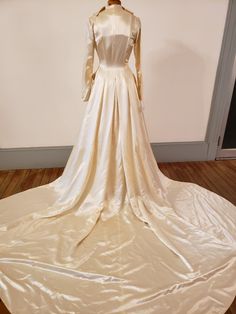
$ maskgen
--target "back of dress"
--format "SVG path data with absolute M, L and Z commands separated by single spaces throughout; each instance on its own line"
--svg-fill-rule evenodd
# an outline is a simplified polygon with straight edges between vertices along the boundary
M 118 5 L 112 5 L 89 17 L 87 50 L 83 75 L 83 99 L 88 101 L 78 136 L 62 174 L 54 181 L 5 198 L 0 203 L 0 296 L 11 314 L 60 314 L 64 313 L 141 314 L 223 314 L 233 301 L 236 289 L 236 207 L 225 198 L 195 183 L 173 180 L 160 171 L 151 147 L 143 113 L 140 109 L 141 89 L 140 52 L 140 19 Z M 8 174 L 0 174 L 0 180 L 4 187 L 0 192 L 0 196 L 19 189 L 21 179 L 14 178 L 10 187 Z M 133 47 L 136 60 L 137 80 L 127 63 Z M 94 50 L 99 54 L 99 68 L 93 73 Z
M 130 11 L 118 4 L 114 4 L 104 7 L 96 13 L 89 17 L 87 25 L 87 49 L 84 62 L 82 82 L 82 101 L 88 101 L 96 72 L 93 72 L 94 54 L 94 50 L 97 53 L 99 61 L 99 67 L 121 68 L 127 66 L 132 50 L 134 50 L 136 73 L 136 77 L 135 81 L 139 99 L 142 100 L 142 76 L 140 63 L 141 55 L 141 23 L 140 18 L 136 16 Z

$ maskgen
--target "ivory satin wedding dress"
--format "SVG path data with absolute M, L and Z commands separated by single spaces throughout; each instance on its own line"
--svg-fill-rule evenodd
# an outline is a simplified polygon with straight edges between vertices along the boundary
M 11 313 L 38 314 L 70 313 L 95 314 L 129 313 L 138 314 L 202 314 L 225 313 L 236 295 L 236 207 L 226 199 L 194 183 L 177 181 L 168 178 L 159 170 L 150 145 L 144 119 L 142 102 L 143 96 L 141 64 L 141 22 L 139 17 L 120 5 L 114 4 L 103 8 L 89 17 L 87 25 L 87 48 L 84 65 L 82 99 L 87 102 L 80 133 L 61 176 L 51 183 L 27 190 L 0 200 L 0 296 Z M 136 76 L 128 64 L 132 50 L 135 58 Z M 96 50 L 99 60 L 99 66 L 93 74 L 94 54 Z

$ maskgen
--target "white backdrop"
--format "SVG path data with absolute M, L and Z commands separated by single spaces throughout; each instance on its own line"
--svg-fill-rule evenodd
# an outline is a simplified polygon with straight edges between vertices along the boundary
M 0 148 L 31 147 L 73 145 L 81 124 L 86 104 L 81 99 L 81 74 L 85 49 L 85 24 L 88 17 L 105 5 L 108 1 L 88 0 L 13 0 L 0 2 Z M 208 121 L 212 96 L 227 10 L 228 0 L 125 0 L 121 4 L 142 18 L 142 65 L 144 81 L 144 112 L 151 142 L 204 141 Z M 134 71 L 132 54 L 131 67 Z

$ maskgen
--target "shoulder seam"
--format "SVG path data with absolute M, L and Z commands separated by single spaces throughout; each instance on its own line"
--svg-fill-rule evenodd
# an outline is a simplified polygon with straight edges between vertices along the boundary
M 122 7 L 123 9 L 130 13 L 134 15 L 134 12 L 131 11 L 126 8 Z
M 100 9 L 98 9 L 100 10 L 93 14 L 96 16 L 98 16 L 101 11 L 105 10 L 105 6 L 104 6 Z

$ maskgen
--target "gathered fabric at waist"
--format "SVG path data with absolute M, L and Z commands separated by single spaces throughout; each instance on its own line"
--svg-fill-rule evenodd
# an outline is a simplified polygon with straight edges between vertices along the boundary
M 109 64 L 101 63 L 100 61 L 98 68 L 100 67 L 100 68 L 109 70 L 110 69 L 112 70 L 118 68 L 116 69 L 125 68 L 129 67 L 129 64 L 128 63 L 118 64 Z
M 100 62 L 96 70 L 93 74 L 93 83 L 96 80 L 100 81 L 100 80 L 108 82 L 112 82 L 114 81 L 119 82 L 123 82 L 126 86 L 129 81 L 133 81 L 136 85 L 136 79 L 134 74 L 129 64 L 127 63 L 126 63 L 122 65 L 109 65 L 101 63 Z

